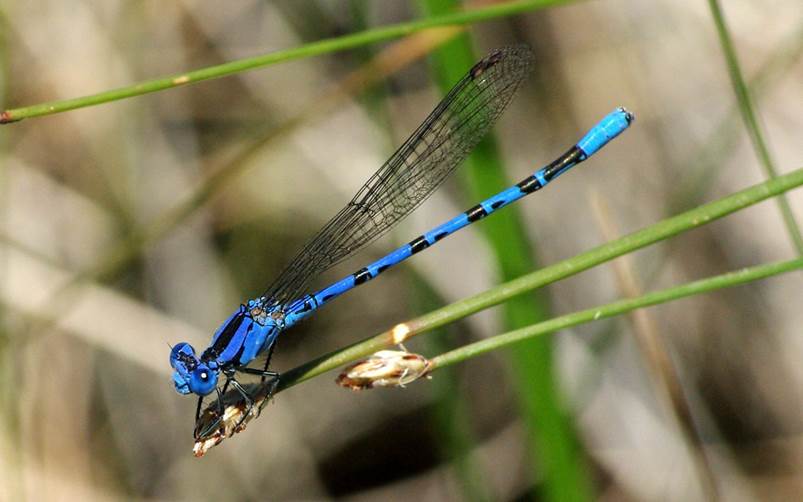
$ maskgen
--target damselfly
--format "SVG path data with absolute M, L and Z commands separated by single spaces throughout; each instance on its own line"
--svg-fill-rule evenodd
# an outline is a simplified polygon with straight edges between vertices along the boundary
M 240 393 L 250 412 L 254 402 L 237 379 L 237 374 L 253 374 L 278 384 L 279 374 L 267 368 L 279 334 L 342 294 L 370 280 L 413 255 L 433 245 L 445 237 L 542 188 L 559 175 L 588 158 L 627 128 L 634 116 L 623 108 L 618 108 L 608 115 L 563 155 L 525 179 L 427 232 L 371 264 L 316 292 L 308 293 L 310 281 L 387 231 L 422 203 L 465 158 L 493 126 L 532 67 L 532 53 L 525 45 L 495 50 L 472 67 L 409 138 L 369 179 L 348 204 L 317 233 L 262 295 L 240 306 L 215 332 L 210 346 L 198 357 L 190 344 L 180 343 L 172 348 L 170 357 L 175 387 L 179 393 L 198 395 L 197 424 L 204 396 L 216 391 L 219 399 L 230 385 Z M 256 358 L 267 354 L 263 368 L 248 367 Z M 218 386 L 220 373 L 226 378 L 222 389 Z M 209 430 L 199 431 L 196 426 L 195 438 L 203 436 Z

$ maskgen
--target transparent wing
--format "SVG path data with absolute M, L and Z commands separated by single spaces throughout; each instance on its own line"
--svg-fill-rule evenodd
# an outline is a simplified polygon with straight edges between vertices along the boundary
M 266 305 L 286 305 L 307 290 L 311 279 L 352 254 L 387 231 L 427 199 L 433 192 L 464 159 L 493 126 L 532 67 L 533 55 L 527 46 L 514 46 L 495 50 L 477 64 L 460 80 L 421 125 L 363 186 L 354 197 L 301 251 L 263 294 Z

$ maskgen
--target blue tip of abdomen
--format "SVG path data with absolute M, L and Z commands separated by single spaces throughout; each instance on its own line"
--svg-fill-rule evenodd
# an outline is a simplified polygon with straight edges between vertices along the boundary
M 613 139 L 627 129 L 634 119 L 634 115 L 623 107 L 619 107 L 605 117 L 580 140 L 577 145 L 585 154 L 586 158 L 591 156 Z

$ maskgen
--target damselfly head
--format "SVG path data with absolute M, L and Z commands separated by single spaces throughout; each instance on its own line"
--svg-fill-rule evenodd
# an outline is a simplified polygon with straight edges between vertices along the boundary
M 192 346 L 187 343 L 183 342 L 173 347 L 171 351 L 170 360 L 171 366 L 176 370 L 173 374 L 173 382 L 178 393 L 185 394 L 193 393 L 202 396 L 210 393 L 216 388 L 218 377 L 218 372 L 210 367 L 206 362 L 202 362 L 195 356 L 195 352 Z

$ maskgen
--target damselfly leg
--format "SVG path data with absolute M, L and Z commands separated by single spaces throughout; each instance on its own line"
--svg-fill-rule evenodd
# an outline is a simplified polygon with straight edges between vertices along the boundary
M 204 396 L 199 396 L 196 412 L 195 419 L 194 438 L 197 439 L 208 436 L 212 431 L 222 426 L 224 417 L 223 396 L 224 395 L 217 386 L 215 389 L 217 397 L 216 402 L 218 410 L 217 411 L 217 418 L 200 432 L 198 428 L 202 422 L 201 418 L 202 414 L 202 408 Z

